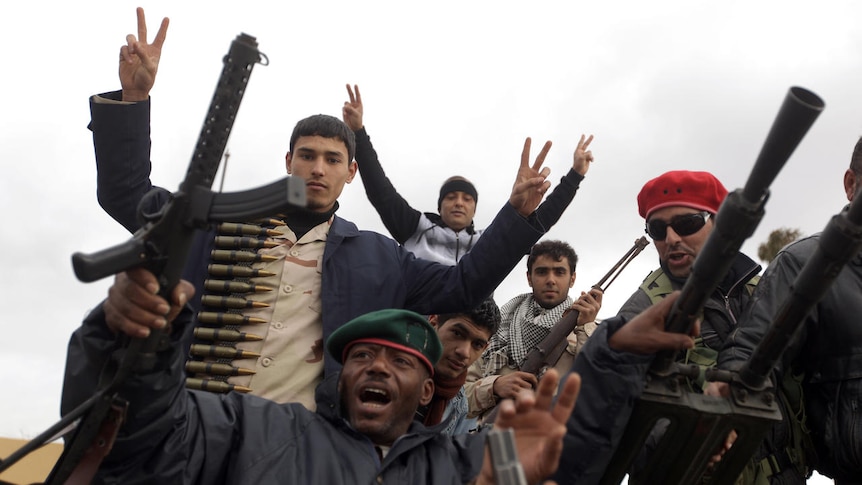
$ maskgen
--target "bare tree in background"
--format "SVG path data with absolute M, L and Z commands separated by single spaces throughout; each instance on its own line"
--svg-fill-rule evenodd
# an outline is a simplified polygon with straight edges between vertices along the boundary
M 758 252 L 758 257 L 764 262 L 769 263 L 774 259 L 777 254 L 783 247 L 799 238 L 802 234 L 801 230 L 797 229 L 784 228 L 780 228 L 772 231 L 768 237 L 767 241 L 759 245 Z

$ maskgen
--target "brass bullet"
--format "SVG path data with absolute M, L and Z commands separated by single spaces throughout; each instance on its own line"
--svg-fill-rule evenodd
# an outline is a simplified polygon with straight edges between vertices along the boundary
M 207 279 L 204 283 L 205 289 L 212 292 L 231 293 L 259 293 L 271 291 L 274 289 L 269 286 L 230 280 L 215 280 Z
M 257 373 L 253 370 L 239 367 L 234 367 L 228 364 L 212 362 L 192 361 L 187 361 L 186 366 L 186 371 L 190 373 L 199 373 L 217 375 L 236 376 L 253 375 Z
M 261 356 L 258 353 L 226 346 L 199 344 L 192 344 L 190 347 L 190 354 L 194 356 L 203 357 L 216 357 L 230 359 L 234 359 L 257 358 Z
M 235 391 L 243 393 L 248 393 L 253 390 L 244 386 L 230 384 L 226 382 L 209 379 L 191 378 L 186 378 L 186 388 L 219 393 L 226 393 L 230 391 Z
M 215 245 L 220 248 L 252 248 L 256 249 L 265 248 L 270 248 L 280 246 L 281 242 L 264 239 L 260 239 L 251 237 L 229 236 L 215 236 Z
M 199 322 L 218 325 L 236 325 L 259 324 L 267 323 L 267 320 L 257 317 L 251 317 L 240 314 L 216 312 L 199 312 L 197 316 Z
M 208 266 L 208 271 L 210 275 L 218 277 L 237 277 L 242 278 L 263 277 L 274 276 L 275 273 L 268 271 L 253 268 L 246 266 L 216 264 L 212 264 Z
M 263 340 L 263 337 L 258 335 L 234 330 L 213 328 L 197 327 L 194 330 L 194 336 L 199 339 L 203 340 L 218 341 L 228 341 L 232 342 L 237 341 L 258 341 Z
M 252 251 L 248 251 L 218 249 L 211 251 L 211 257 L 214 261 L 227 262 L 270 262 L 279 259 L 275 256 L 262 254 Z
M 282 226 L 286 226 L 286 223 L 282 219 L 270 218 L 264 218 L 256 221 L 255 222 L 261 225 L 266 226 L 272 226 L 277 227 Z
M 201 301 L 204 306 L 223 308 L 231 308 L 235 309 L 248 308 L 262 308 L 269 307 L 269 305 L 265 303 L 247 299 L 240 297 L 210 295 L 204 294 Z
M 224 235 L 231 235 L 264 236 L 284 236 L 282 232 L 252 224 L 234 223 L 223 223 L 218 226 L 218 233 Z

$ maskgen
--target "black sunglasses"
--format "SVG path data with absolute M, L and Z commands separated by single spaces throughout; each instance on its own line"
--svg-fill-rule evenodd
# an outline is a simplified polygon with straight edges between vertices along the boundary
M 686 236 L 694 234 L 704 227 L 711 214 L 705 210 L 701 212 L 674 217 L 669 223 L 664 221 L 655 219 L 647 222 L 645 231 L 653 240 L 662 241 L 666 239 L 667 235 L 667 227 L 670 226 L 678 236 Z

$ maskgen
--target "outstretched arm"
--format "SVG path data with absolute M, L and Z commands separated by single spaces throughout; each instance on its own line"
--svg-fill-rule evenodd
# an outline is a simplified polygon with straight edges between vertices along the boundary
M 356 140 L 356 159 L 367 197 L 380 216 L 383 223 L 394 239 L 403 245 L 416 231 L 421 216 L 421 212 L 413 208 L 409 204 L 397 191 L 385 174 L 380 163 L 376 152 L 364 127 L 363 120 L 364 109 L 358 85 L 351 87 L 348 83 L 347 88 L 350 101 L 345 101 L 342 112 L 344 122 L 355 132 Z
M 97 171 L 97 196 L 99 204 L 111 216 L 131 232 L 136 231 L 141 225 L 137 218 L 137 209 L 140 201 L 153 187 L 149 179 L 151 167 L 150 161 L 149 94 L 154 82 L 169 22 L 165 17 L 152 44 L 147 43 L 147 28 L 143 9 L 137 8 L 138 37 L 129 34 L 120 50 L 119 75 L 122 91 L 102 94 L 90 98 L 91 118 L 90 128 L 93 134 Z M 154 213 L 167 197 L 165 192 L 160 194 L 160 198 L 151 199 L 153 206 L 145 208 Z
M 528 483 L 536 483 L 556 471 L 563 448 L 563 438 L 566 429 L 565 424 L 574 408 L 580 389 L 581 382 L 578 374 L 570 373 L 555 403 L 553 397 L 560 379 L 557 373 L 553 368 L 547 372 L 540 381 L 536 393 L 528 392 L 520 392 L 516 401 L 506 400 L 501 402 L 499 416 L 494 426 L 501 429 L 512 428 L 515 432 L 517 452 Z M 477 484 L 495 484 L 493 468 L 489 454 L 486 452 L 481 474 Z
M 591 134 L 588 138 L 583 133 L 573 155 L 573 163 L 572 167 L 543 203 L 536 210 L 537 217 L 544 227 L 549 228 L 556 224 L 575 196 L 580 184 L 594 160 L 593 154 L 589 147 L 593 139 Z

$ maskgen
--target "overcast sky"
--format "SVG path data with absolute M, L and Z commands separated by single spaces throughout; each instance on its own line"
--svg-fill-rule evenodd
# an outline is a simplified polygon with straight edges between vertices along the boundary
M 433 211 L 440 183 L 455 173 L 473 179 L 479 191 L 476 225 L 485 227 L 508 197 L 524 137 L 555 142 L 546 163 L 554 185 L 571 165 L 572 152 L 581 133 L 594 134 L 595 162 L 572 205 L 546 237 L 569 241 L 580 255 L 576 291 L 593 285 L 644 231 L 634 198 L 645 181 L 671 169 L 709 170 L 731 190 L 742 187 L 789 86 L 804 86 L 823 97 L 827 107 L 774 183 L 765 219 L 743 250 L 755 259 L 757 246 L 775 227 L 797 227 L 805 234 L 817 233 L 845 202 L 841 180 L 862 125 L 860 30 L 862 3 L 850 0 L 823 2 L 569 1 L 514 3 L 484 1 L 390 2 L 191 2 L 94 0 L 89 2 L 14 2 L 0 20 L 6 65 L 0 86 L 7 96 L 0 116 L 4 174 L 0 179 L 0 199 L 8 220 L 2 225 L 3 349 L 0 359 L 0 436 L 33 437 L 56 420 L 67 339 L 87 311 L 103 297 L 110 281 L 85 284 L 74 279 L 69 258 L 74 251 L 92 252 L 122 242 L 129 235 L 97 206 L 87 98 L 92 94 L 118 89 L 117 57 L 126 34 L 135 32 L 135 6 L 145 7 L 152 37 L 163 15 L 172 18 L 157 82 L 152 93 L 153 181 L 174 191 L 186 169 L 230 42 L 242 31 L 256 37 L 271 65 L 255 68 L 228 146 L 232 154 L 224 190 L 250 189 L 282 177 L 289 133 L 296 120 L 317 112 L 339 116 L 347 82 L 360 84 L 365 104 L 365 122 L 388 176 L 417 209 Z M 609 289 L 600 317 L 611 317 L 658 261 L 650 246 Z M 339 214 L 363 228 L 385 232 L 357 179 L 343 194 Z M 527 289 L 522 262 L 495 294 L 499 304 Z

